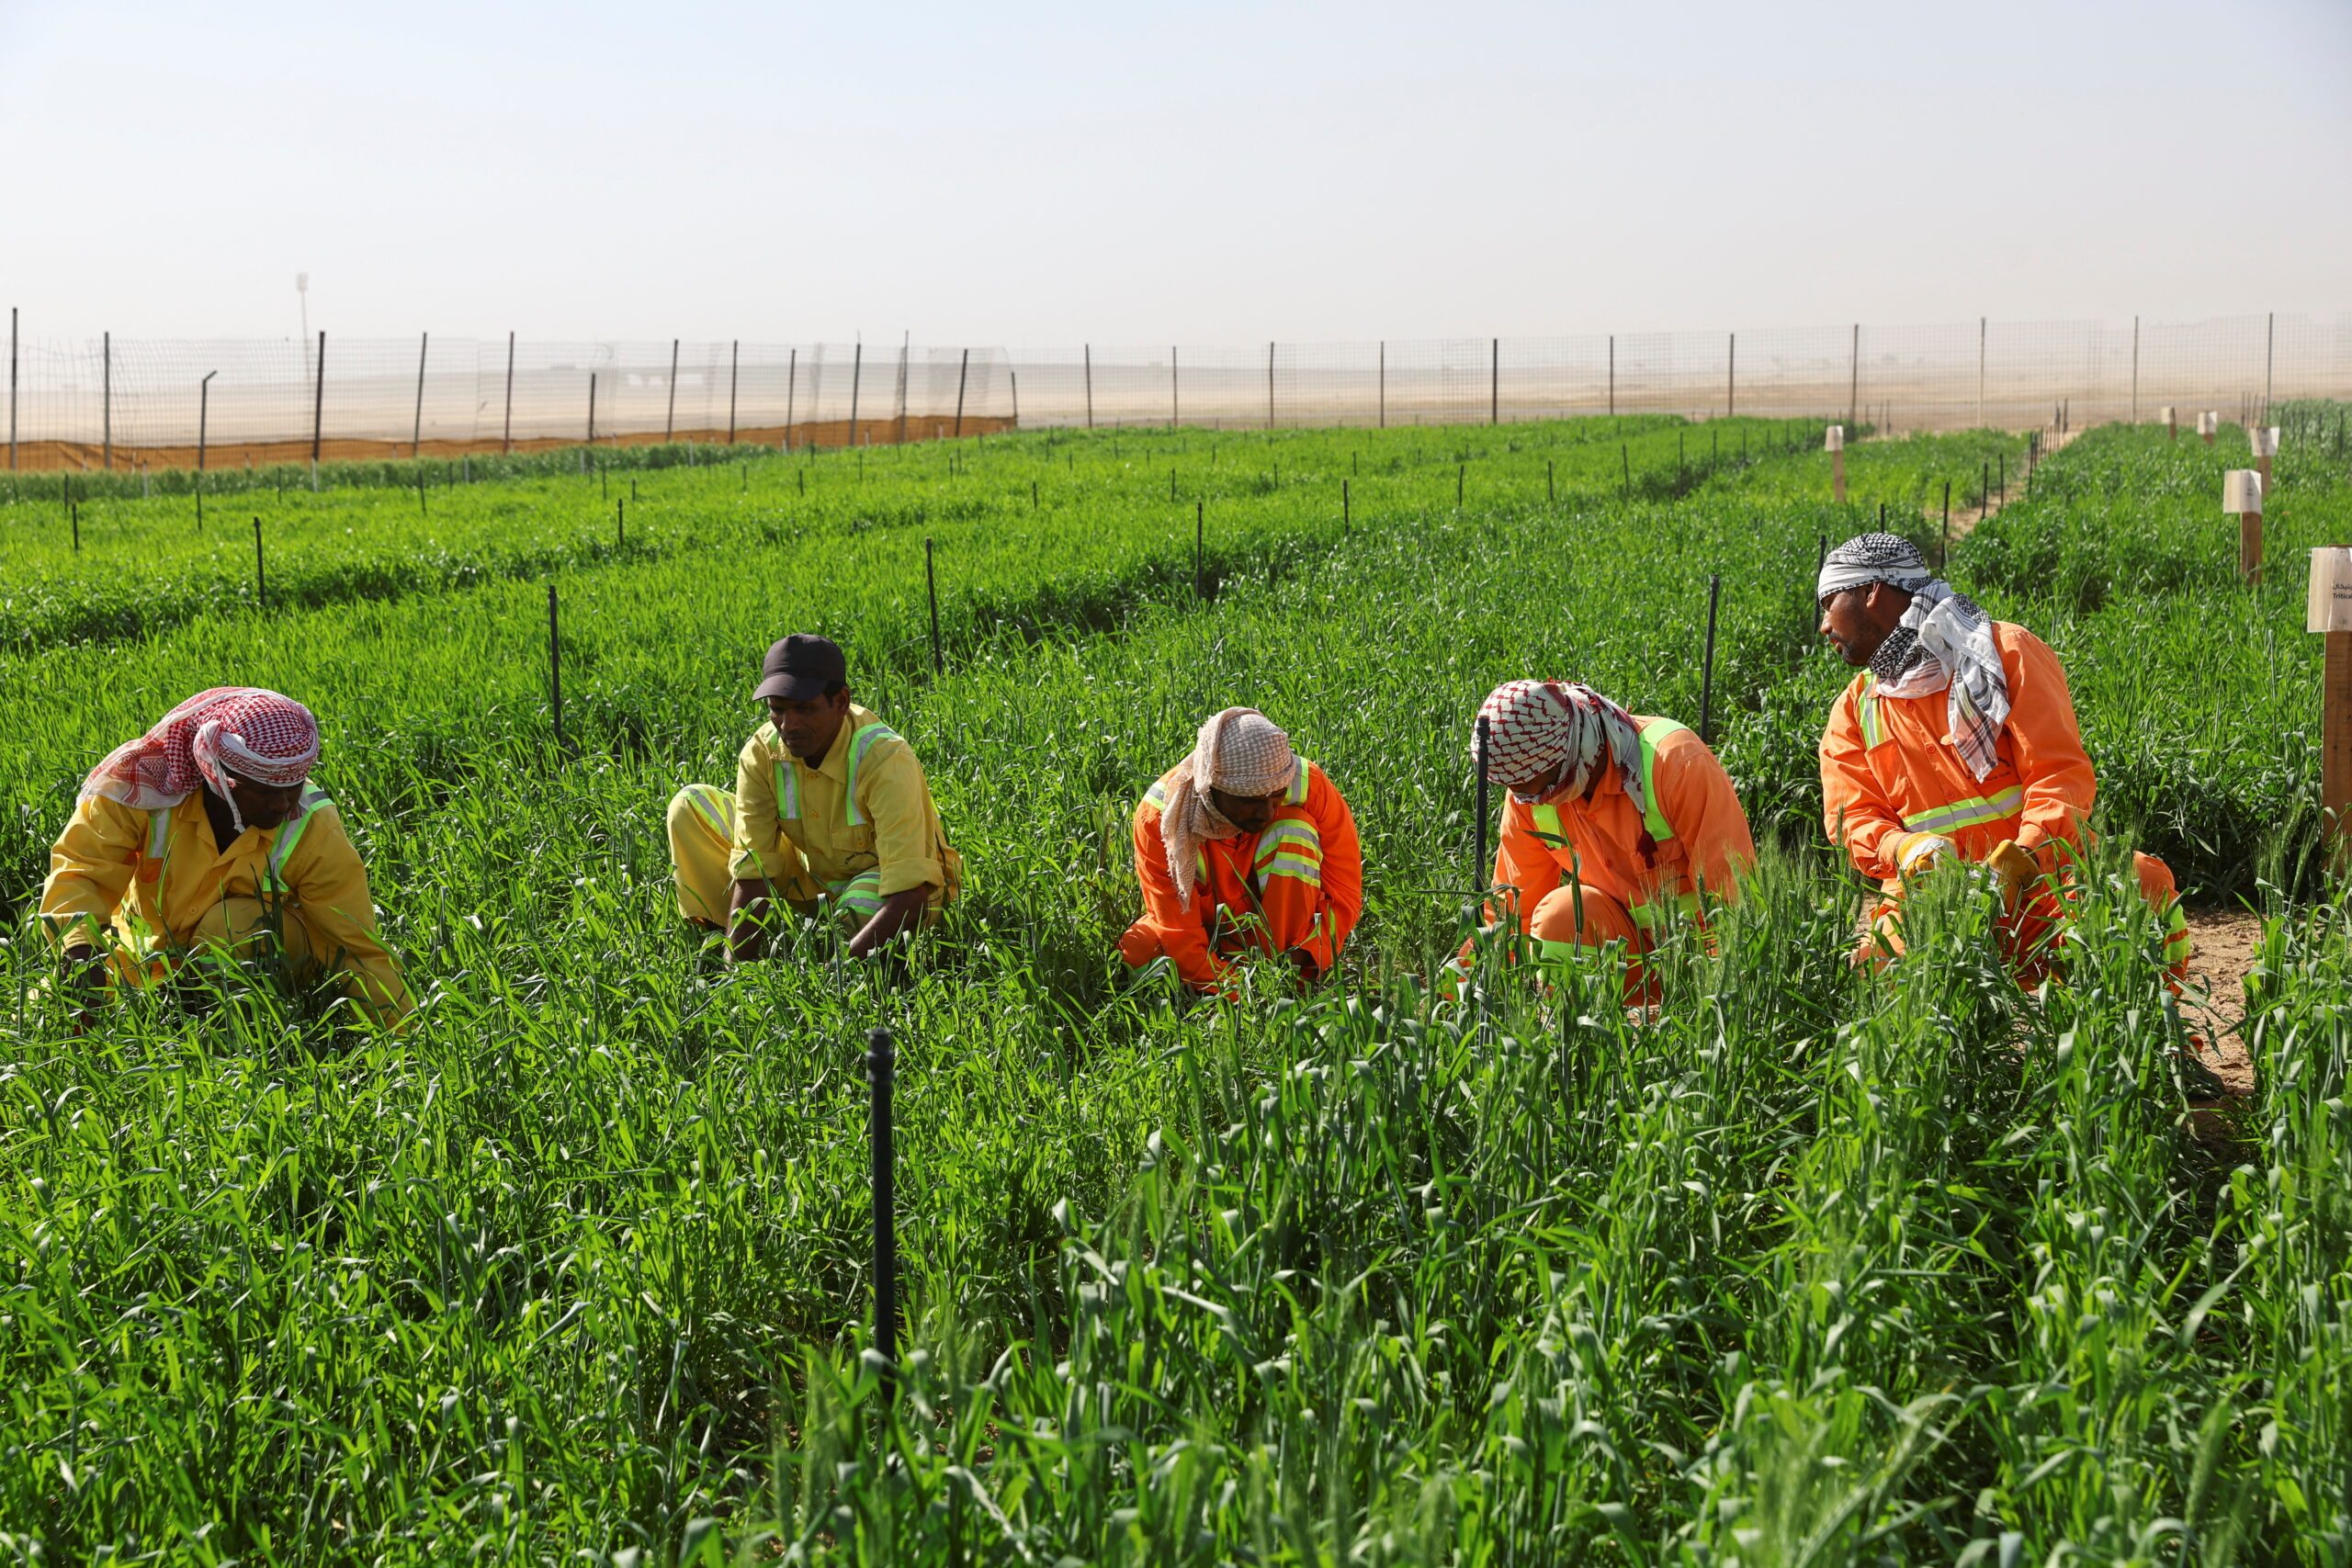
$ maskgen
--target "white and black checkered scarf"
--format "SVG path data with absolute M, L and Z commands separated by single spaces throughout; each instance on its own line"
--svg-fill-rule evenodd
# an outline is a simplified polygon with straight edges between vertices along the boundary
M 1870 533 L 1848 540 L 1825 557 L 1816 589 L 1817 600 L 1847 589 L 1883 581 L 1912 595 L 1910 606 L 1869 662 L 1871 672 L 1888 697 L 1914 697 L 1947 690 L 1951 738 L 1973 775 L 1982 782 L 1996 765 L 1996 746 L 2011 707 L 2006 675 L 1989 616 L 1973 601 L 1929 573 L 1921 552 L 1909 541 L 1889 533 Z

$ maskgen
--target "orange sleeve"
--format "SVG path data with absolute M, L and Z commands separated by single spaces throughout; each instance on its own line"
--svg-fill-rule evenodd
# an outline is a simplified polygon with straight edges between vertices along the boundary
M 2063 667 L 2046 643 L 2021 628 L 2004 627 L 2013 635 L 2000 638 L 2012 705 L 2007 727 L 2024 795 L 2018 845 L 2030 852 L 2052 839 L 2080 844 L 2082 825 L 2097 797 L 2095 773 L 2085 750 Z
M 1709 896 L 1725 902 L 1737 901 L 1737 877 L 1752 869 L 1756 858 L 1751 830 L 1728 773 L 1695 732 L 1685 729 L 1659 748 L 1654 775 L 1659 797 L 1657 806 L 1688 854 L 1690 874 Z
M 1503 898 L 1515 897 L 1500 890 L 1516 889 L 1512 923 L 1521 933 L 1531 930 L 1536 904 L 1563 883 L 1563 873 L 1552 849 L 1536 834 L 1532 809 L 1506 793 L 1500 837 L 1492 877 L 1498 892 L 1486 906 L 1486 920 L 1491 924 L 1503 919 Z
M 1855 702 L 1860 678 L 1838 697 L 1819 747 L 1826 829 L 1831 842 L 1843 845 L 1856 871 L 1881 881 L 1897 874 L 1891 851 L 1905 830 L 1900 814 L 1883 795 L 1869 767 Z
M 1132 824 L 1136 872 L 1144 898 L 1143 919 L 1159 935 L 1161 946 L 1188 987 L 1204 991 L 1214 989 L 1229 965 L 1210 951 L 1199 905 L 1206 892 L 1196 886 L 1193 908 L 1188 909 L 1182 904 L 1167 865 L 1159 809 L 1147 802 L 1138 806 Z

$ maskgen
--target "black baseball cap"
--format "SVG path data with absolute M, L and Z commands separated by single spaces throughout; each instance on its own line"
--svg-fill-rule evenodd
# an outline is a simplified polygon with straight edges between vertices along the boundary
M 793 634 L 772 645 L 763 661 L 763 677 L 753 694 L 759 700 L 778 697 L 792 701 L 808 701 L 822 697 L 831 686 L 846 683 L 846 663 L 841 649 L 830 639 L 811 634 Z

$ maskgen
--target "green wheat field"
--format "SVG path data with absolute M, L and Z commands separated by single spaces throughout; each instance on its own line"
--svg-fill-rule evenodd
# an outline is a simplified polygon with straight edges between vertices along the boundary
M 0 1555 L 31 1562 L 638 1563 L 2352 1563 L 2352 903 L 2325 878 L 2318 797 L 2320 639 L 2303 632 L 2303 548 L 2352 540 L 2343 408 L 2288 407 L 2261 587 L 2241 582 L 2220 479 L 2246 448 L 2110 426 L 2040 459 L 2000 433 L 1855 441 L 1836 505 L 1819 423 L 1650 418 L 1384 432 L 1070 432 L 820 454 L 650 447 L 470 462 L 209 475 L 200 530 L 188 479 L 0 478 Z M 1847 964 L 1865 890 L 1824 841 L 1814 745 L 1846 671 L 1812 632 L 1819 548 L 1884 520 L 1940 558 L 1950 484 L 1951 581 L 2058 650 L 2101 779 L 2102 866 L 2064 985 L 2022 993 L 1984 941 L 1996 896 L 1956 879 L 1919 907 L 1909 959 L 1881 974 Z M 32 908 L 82 774 L 185 695 L 220 682 L 278 688 L 320 716 L 322 761 L 423 1012 L 388 1038 L 259 967 L 204 996 L 129 995 L 75 1035 Z M 1765 858 L 1714 942 L 1668 945 L 1658 1016 L 1628 1020 L 1611 959 L 1537 978 L 1489 952 L 1464 1001 L 1436 996 L 1432 971 L 1469 931 L 1480 869 L 1467 726 L 1487 689 L 1521 675 L 1584 680 L 1641 712 L 1699 722 L 1710 577 L 1722 579 L 1710 716 Z M 914 743 L 967 866 L 967 897 L 899 964 L 848 964 L 811 929 L 777 963 L 730 968 L 675 915 L 662 811 L 682 783 L 730 781 L 762 650 L 791 630 L 839 640 L 857 694 Z M 1114 942 L 1137 906 L 1126 828 L 1136 797 L 1229 703 L 1261 707 L 1346 793 L 1363 835 L 1368 908 L 1341 976 L 1307 995 L 1267 969 L 1230 1005 L 1122 985 Z M 2164 855 L 2193 901 L 2264 917 L 2245 995 L 2211 998 L 2254 1060 L 2255 1092 L 2190 1115 L 2210 1091 L 2124 853 Z M 865 1042 L 896 1036 L 900 1376 L 873 1356 Z M 560 600 L 563 737 L 549 700 L 548 586 Z

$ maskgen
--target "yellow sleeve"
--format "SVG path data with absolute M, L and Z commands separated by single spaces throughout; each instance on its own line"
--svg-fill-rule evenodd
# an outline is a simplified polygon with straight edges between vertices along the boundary
M 910 747 L 902 742 L 878 744 L 859 771 L 858 807 L 874 827 L 881 897 L 887 897 L 920 886 L 944 888 L 945 875 L 940 858 L 940 844 L 932 829 L 933 813 L 924 773 Z
M 148 815 L 101 795 L 80 799 L 71 818 L 52 847 L 51 869 L 43 886 L 40 910 L 45 930 L 61 947 L 76 933 L 95 942 L 110 921 L 129 888 L 148 829 Z
M 413 1012 L 414 1005 L 399 964 L 382 942 L 364 867 L 347 836 L 338 808 L 321 807 L 286 866 L 287 884 L 315 938 L 319 961 L 344 973 L 347 992 L 382 1025 L 395 1025 Z
M 729 873 L 737 882 L 764 878 L 776 884 L 791 880 L 802 868 L 802 858 L 783 828 L 778 813 L 774 759 L 765 740 L 765 728 L 748 740 L 740 753 L 733 824 L 734 850 Z

